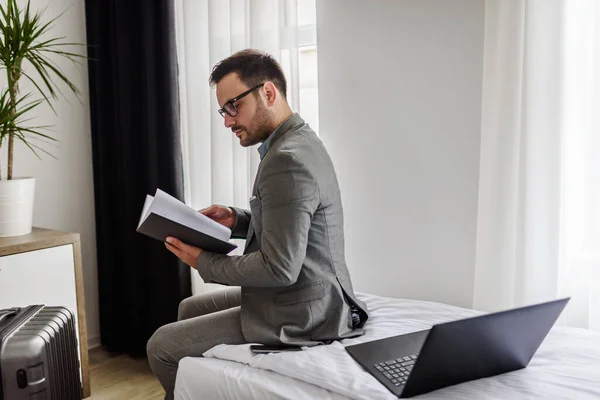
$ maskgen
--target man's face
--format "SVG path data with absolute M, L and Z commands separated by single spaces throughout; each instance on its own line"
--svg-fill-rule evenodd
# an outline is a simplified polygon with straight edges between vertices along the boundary
M 237 109 L 237 114 L 233 117 L 227 114 L 224 117 L 224 123 L 227 128 L 231 128 L 232 132 L 239 138 L 241 146 L 246 147 L 254 145 L 264 141 L 268 137 L 272 130 L 271 125 L 271 114 L 264 103 L 260 92 L 263 88 L 260 88 L 255 91 L 245 96 L 234 104 Z M 249 89 L 238 77 L 234 72 L 225 76 L 216 86 L 216 94 L 219 107 L 223 107 L 225 103 L 245 92 Z M 256 97 L 255 93 L 258 93 L 260 97 Z

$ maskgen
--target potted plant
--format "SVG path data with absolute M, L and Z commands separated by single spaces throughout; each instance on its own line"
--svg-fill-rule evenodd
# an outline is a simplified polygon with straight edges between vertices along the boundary
M 43 147 L 43 142 L 57 140 L 46 133 L 48 126 L 29 126 L 34 110 L 46 103 L 54 111 L 53 103 L 61 92 L 59 86 L 65 85 L 69 91 L 79 96 L 79 90 L 65 75 L 55 61 L 64 58 L 77 64 L 83 56 L 67 50 L 77 44 L 64 42 L 65 37 L 52 37 L 51 30 L 56 20 L 62 15 L 45 22 L 42 17 L 44 10 L 33 13 L 30 8 L 30 0 L 23 2 L 19 5 L 17 0 L 0 0 L 0 74 L 4 71 L 6 75 L 5 87 L 0 90 L 0 152 L 7 154 L 6 175 L 0 164 L 0 236 L 12 236 L 30 233 L 32 226 L 35 181 L 34 177 L 18 177 L 13 175 L 14 147 L 16 141 L 26 145 L 39 158 L 39 151 L 51 155 Z M 27 94 L 19 92 L 21 79 L 32 83 L 33 90 Z

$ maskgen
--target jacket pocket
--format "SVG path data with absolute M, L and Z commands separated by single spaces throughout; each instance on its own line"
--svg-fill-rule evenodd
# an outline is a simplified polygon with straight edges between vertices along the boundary
M 274 298 L 275 305 L 283 306 L 286 305 L 292 305 L 304 302 L 307 302 L 320 299 L 324 297 L 326 293 L 323 281 L 316 282 L 305 284 L 288 291 L 277 294 Z
M 260 201 L 257 196 L 252 196 L 249 200 L 250 209 L 251 211 L 251 221 L 255 234 L 260 234 L 262 230 L 262 205 Z

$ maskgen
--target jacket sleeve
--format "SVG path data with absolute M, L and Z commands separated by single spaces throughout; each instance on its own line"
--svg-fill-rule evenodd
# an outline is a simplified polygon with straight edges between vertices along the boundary
M 251 215 L 250 211 L 234 207 L 230 207 L 234 212 L 236 216 L 236 220 L 232 229 L 232 237 L 239 239 L 245 239 L 246 238 L 249 226 L 249 223 L 251 223 Z
M 256 233 L 260 238 L 260 250 L 243 256 L 230 256 L 203 251 L 200 255 L 196 266 L 199 273 L 206 282 L 215 282 L 229 285 L 259 287 L 269 287 L 288 286 L 296 282 L 305 258 L 312 217 L 320 202 L 317 181 L 307 166 L 300 162 L 294 154 L 289 152 L 281 152 L 274 155 L 263 168 L 258 183 L 258 203 L 252 207 L 252 221 Z

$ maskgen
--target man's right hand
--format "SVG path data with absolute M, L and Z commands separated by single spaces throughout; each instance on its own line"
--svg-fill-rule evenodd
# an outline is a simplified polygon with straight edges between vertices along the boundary
M 236 220 L 236 215 L 234 211 L 230 208 L 225 206 L 219 205 L 211 205 L 210 207 L 199 210 L 199 212 L 232 230 Z

